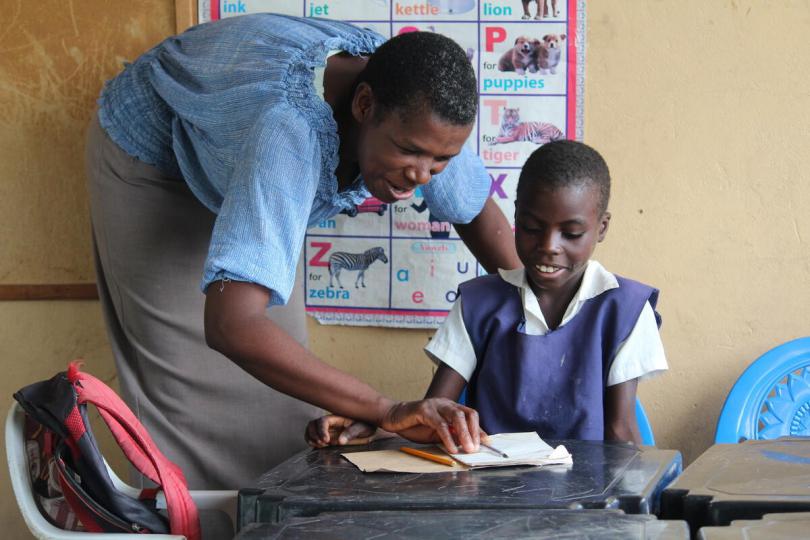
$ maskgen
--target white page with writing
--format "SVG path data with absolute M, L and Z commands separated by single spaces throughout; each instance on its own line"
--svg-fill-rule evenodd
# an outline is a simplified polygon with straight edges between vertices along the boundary
M 462 453 L 452 454 L 453 458 L 467 466 L 474 467 L 485 467 L 515 465 L 539 465 L 571 463 L 571 456 L 564 446 L 553 448 L 540 438 L 536 432 L 525 432 L 521 433 L 507 433 L 488 436 L 488 444 L 510 456 L 505 458 L 482 446 L 478 453 L 466 454 Z

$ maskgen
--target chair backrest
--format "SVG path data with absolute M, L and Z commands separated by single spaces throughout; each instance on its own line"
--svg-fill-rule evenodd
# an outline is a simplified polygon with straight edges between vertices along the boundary
M 655 441 L 652 427 L 644 409 L 640 401 L 637 396 L 635 410 L 637 424 L 641 437 L 643 445 L 651 446 L 655 446 Z M 458 403 L 465 404 L 466 402 L 466 386 L 458 400 Z
M 755 360 L 739 377 L 729 393 L 718 420 L 715 438 L 715 443 L 735 443 L 751 439 L 771 439 L 783 436 L 810 436 L 810 336 L 787 342 L 770 350 Z
M 66 531 L 51 524 L 41 513 L 36 502 L 30 479 L 28 458 L 26 452 L 24 434 L 25 413 L 15 401 L 10 408 L 5 422 L 5 438 L 7 458 L 9 473 L 13 491 L 22 515 L 29 530 L 38 539 L 72 540 L 100 538 L 98 533 Z M 105 534 L 104 539 L 131 540 L 132 536 L 128 534 Z M 154 535 L 153 538 L 158 538 L 180 540 L 185 537 L 173 535 Z
M 642 440 L 642 444 L 649 446 L 655 446 L 655 441 L 652 427 L 640 400 L 636 396 L 636 401 L 635 412 L 638 429 Z
M 84 539 L 88 540 L 99 539 L 102 535 L 105 540 L 132 540 L 132 534 L 113 533 L 105 534 L 84 532 L 66 531 L 51 524 L 42 514 L 37 505 L 31 484 L 28 460 L 25 447 L 24 432 L 25 413 L 17 402 L 13 402 L 7 416 L 5 426 L 5 438 L 7 458 L 9 473 L 13 491 L 22 515 L 32 535 L 39 539 L 72 540 Z M 150 540 L 184 540 L 185 536 L 156 534 L 150 536 Z

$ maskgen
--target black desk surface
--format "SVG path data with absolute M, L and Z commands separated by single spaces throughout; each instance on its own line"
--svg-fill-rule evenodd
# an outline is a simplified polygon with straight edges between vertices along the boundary
M 292 518 L 282 523 L 257 523 L 249 525 L 238 534 L 235 540 L 284 540 L 367 539 L 382 540 L 405 539 L 421 540 L 458 539 L 468 540 L 477 539 L 496 540 L 582 538 L 593 540 L 634 539 L 689 540 L 688 525 L 682 521 L 659 521 L 652 515 L 628 515 L 616 510 L 529 510 L 505 509 L 501 510 L 471 510 L 400 512 L 354 512 L 324 513 L 317 516 Z
M 293 516 L 313 516 L 323 512 L 383 510 L 432 510 L 522 508 L 619 508 L 631 515 L 655 512 L 660 491 L 680 473 L 683 461 L 679 452 L 648 447 L 639 448 L 629 444 L 586 441 L 548 441 L 553 445 L 564 443 L 573 456 L 573 466 L 515 467 L 427 474 L 364 473 L 339 455 L 346 452 L 399 447 L 401 439 L 389 439 L 366 446 L 307 450 L 295 455 L 261 477 L 255 489 L 244 489 L 239 492 L 239 527 L 255 522 L 273 523 Z
M 699 527 L 710 525 L 726 525 L 736 519 L 757 519 L 767 513 L 810 511 L 810 438 L 781 438 L 774 440 L 748 441 L 737 444 L 719 444 L 711 447 L 688 467 L 678 479 L 665 489 L 661 497 L 661 516 L 670 519 L 686 519 L 695 533 Z M 810 527 L 806 530 L 810 538 Z
M 810 513 L 803 512 L 784 514 L 765 514 L 761 520 L 736 520 L 728 526 L 711 526 L 701 528 L 698 535 L 698 540 L 765 540 L 788 539 L 798 539 L 810 537 Z

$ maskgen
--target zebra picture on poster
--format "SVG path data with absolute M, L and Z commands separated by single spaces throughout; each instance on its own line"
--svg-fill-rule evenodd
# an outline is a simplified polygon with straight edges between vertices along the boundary
M 365 272 L 374 261 L 380 260 L 384 263 L 388 263 L 388 259 L 384 252 L 384 248 L 378 246 L 367 250 L 362 253 L 350 253 L 339 251 L 333 253 L 329 256 L 328 267 L 330 278 L 330 287 L 333 287 L 333 276 L 342 290 L 343 286 L 340 281 L 340 274 L 342 270 L 358 271 L 355 283 L 355 288 L 358 288 L 358 282 L 362 287 L 366 287 L 364 278 Z
M 475 72 L 478 88 L 478 114 L 466 146 L 479 156 L 491 180 L 489 195 L 510 222 L 514 216 L 514 197 L 521 166 L 535 149 L 552 141 L 566 138 L 583 139 L 584 35 L 584 0 L 537 0 L 527 19 L 526 0 L 237 0 L 198 0 L 200 22 L 259 12 L 339 20 L 375 31 L 388 39 L 406 32 L 435 32 L 453 39 L 463 49 Z M 432 213 L 420 187 L 411 199 L 387 203 L 372 197 L 338 215 L 324 219 L 307 229 L 302 250 L 305 299 L 306 312 L 323 324 L 420 328 L 436 328 L 443 322 L 456 299 L 459 284 L 485 272 L 466 247 L 452 223 L 443 220 L 441 213 Z

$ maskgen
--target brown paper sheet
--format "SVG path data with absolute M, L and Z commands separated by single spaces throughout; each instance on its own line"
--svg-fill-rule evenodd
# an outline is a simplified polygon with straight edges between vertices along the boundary
M 345 453 L 341 455 L 364 472 L 390 472 L 413 473 L 443 473 L 465 471 L 469 468 L 456 461 L 454 466 L 449 466 L 434 462 L 391 449 L 385 450 Z M 439 456 L 446 457 L 445 453 L 438 449 L 429 447 L 425 448 L 420 447 L 419 449 Z

